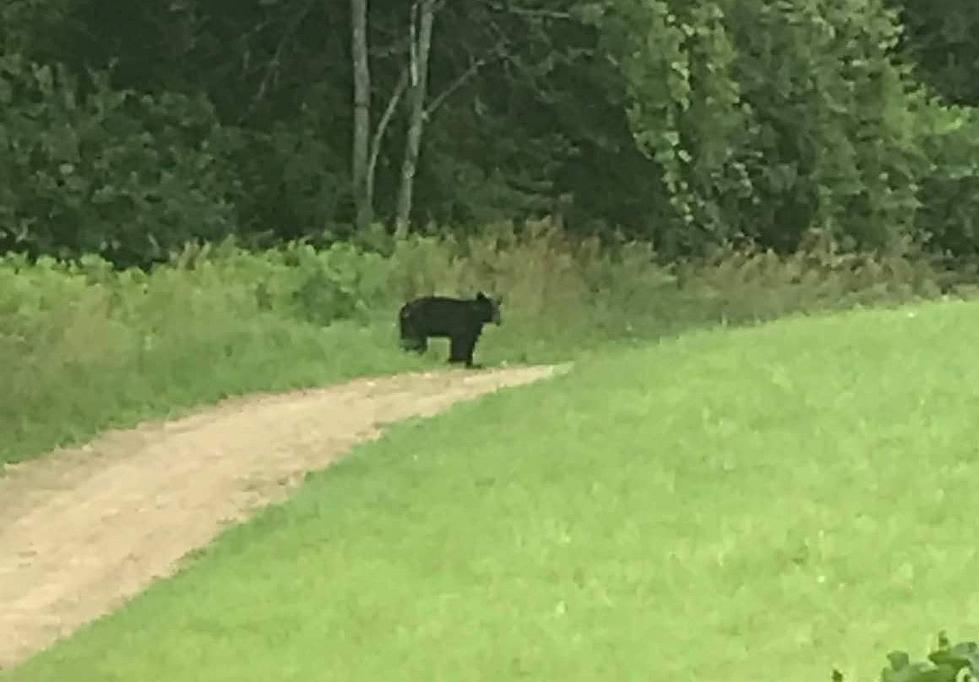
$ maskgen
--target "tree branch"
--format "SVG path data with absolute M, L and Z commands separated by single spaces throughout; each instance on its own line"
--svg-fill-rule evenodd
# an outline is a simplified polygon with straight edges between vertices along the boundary
M 571 20 L 575 18 L 570 12 L 533 8 L 529 8 L 516 6 L 509 3 L 503 4 L 490 0 L 484 0 L 484 4 L 494 11 L 511 14 L 536 18 L 543 18 L 563 20 Z
M 434 113 L 444 102 L 452 94 L 475 76 L 482 67 L 494 59 L 501 59 L 505 57 L 504 46 L 502 42 L 496 45 L 480 58 L 472 62 L 468 68 L 440 93 L 434 97 L 424 111 L 425 118 L 431 117 Z
M 389 57 L 393 55 L 402 54 L 410 47 L 410 37 L 404 36 L 384 46 L 377 46 L 370 48 L 369 53 L 372 57 L 378 57 L 382 58 Z
M 283 34 L 270 61 L 266 67 L 264 75 L 257 91 L 240 120 L 242 120 L 253 112 L 258 103 L 265 98 L 269 87 L 273 80 L 277 78 L 281 63 L 282 57 L 286 48 L 287 44 L 296 33 L 304 20 L 308 15 L 317 0 L 308 0 L 295 15 Z
M 376 167 L 384 134 L 408 85 L 408 69 L 403 69 L 396 84 L 385 110 L 376 128 L 372 139 L 366 179 L 368 196 L 373 200 L 373 195 Z

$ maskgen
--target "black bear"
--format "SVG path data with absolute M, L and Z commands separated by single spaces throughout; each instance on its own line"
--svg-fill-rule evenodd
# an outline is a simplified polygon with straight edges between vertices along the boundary
M 459 299 L 437 296 L 428 296 L 415 299 L 403 305 L 399 312 L 400 336 L 402 348 L 422 353 L 426 351 L 428 337 L 447 337 L 451 339 L 449 363 L 465 362 L 467 368 L 473 368 L 473 353 L 484 324 L 493 323 L 499 326 L 502 320 L 500 309 L 502 299 L 495 300 L 478 291 L 474 299 Z

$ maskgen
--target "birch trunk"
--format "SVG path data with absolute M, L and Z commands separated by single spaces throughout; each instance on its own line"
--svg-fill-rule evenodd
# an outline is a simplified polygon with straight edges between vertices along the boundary
M 435 8 L 435 0 L 418 0 L 413 11 L 410 61 L 410 117 L 402 169 L 396 216 L 396 235 L 403 236 L 407 233 L 412 209 L 413 189 L 425 120 L 425 104 L 427 96 L 427 87 L 428 65 Z

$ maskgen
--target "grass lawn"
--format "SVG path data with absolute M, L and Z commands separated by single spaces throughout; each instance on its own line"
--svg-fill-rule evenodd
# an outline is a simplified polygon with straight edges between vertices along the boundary
M 922 307 L 792 319 L 757 328 L 700 332 L 645 348 L 586 358 L 567 376 L 457 406 L 439 418 L 406 423 L 308 482 L 293 499 L 224 534 L 175 578 L 159 583 L 122 610 L 5 675 L 4 682 L 198 681 L 275 682 L 415 680 L 827 680 L 834 664 L 851 679 L 875 680 L 889 650 L 904 647 L 917 659 L 943 627 L 954 640 L 979 638 L 978 497 L 969 485 L 979 474 L 979 304 L 949 303 Z

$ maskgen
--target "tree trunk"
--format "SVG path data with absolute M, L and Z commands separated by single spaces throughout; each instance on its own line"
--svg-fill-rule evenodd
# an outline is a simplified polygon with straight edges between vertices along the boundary
M 410 60 L 410 116 L 401 176 L 401 182 L 397 205 L 396 223 L 396 235 L 403 236 L 407 233 L 412 207 L 413 187 L 425 119 L 425 104 L 427 96 L 427 87 L 428 65 L 435 8 L 435 0 L 418 0 L 413 9 Z
M 368 227 L 373 218 L 372 198 L 369 193 L 367 172 L 368 168 L 370 120 L 370 71 L 368 59 L 367 30 L 367 0 L 351 0 L 352 56 L 354 83 L 354 127 L 352 157 L 352 183 L 353 195 L 356 211 L 356 226 L 359 231 Z

